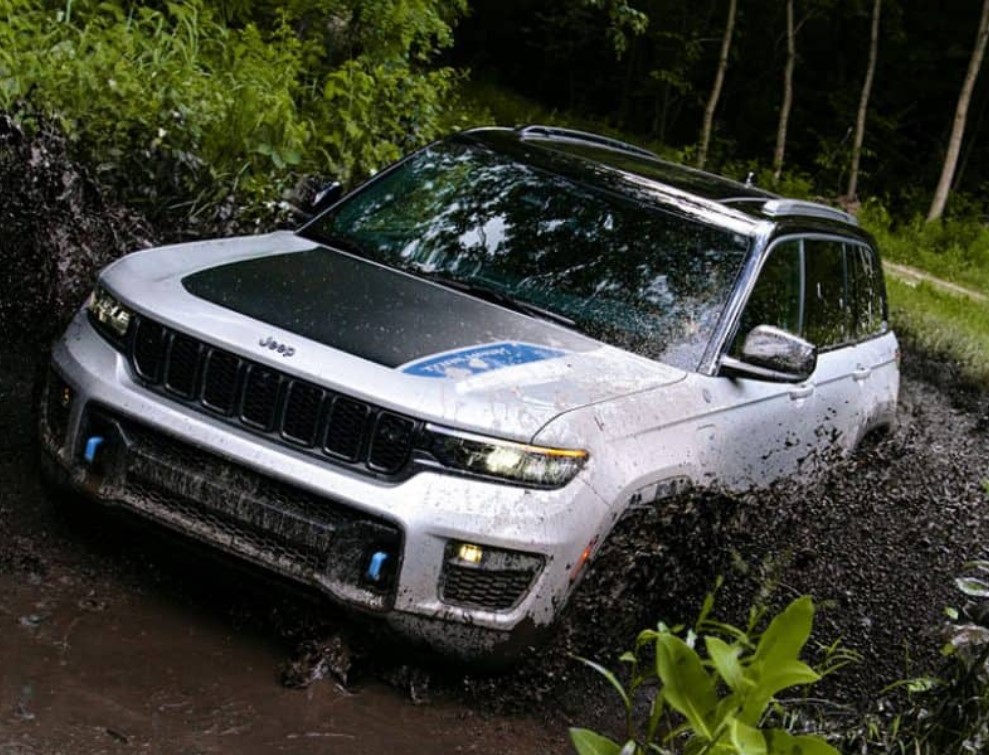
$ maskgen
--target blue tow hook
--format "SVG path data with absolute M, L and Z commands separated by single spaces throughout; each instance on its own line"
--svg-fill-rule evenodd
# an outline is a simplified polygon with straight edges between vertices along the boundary
M 87 439 L 84 452 L 84 458 L 87 464 L 92 465 L 95 461 L 98 450 L 104 443 L 105 439 L 101 436 L 92 436 Z
M 366 577 L 373 582 L 380 582 L 382 575 L 382 569 L 389 556 L 387 552 L 377 551 L 371 557 L 366 572 Z

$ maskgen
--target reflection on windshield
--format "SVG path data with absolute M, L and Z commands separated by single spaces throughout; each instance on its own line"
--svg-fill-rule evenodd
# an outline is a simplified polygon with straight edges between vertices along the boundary
M 726 301 L 750 243 L 747 237 L 593 189 L 478 146 L 450 142 L 426 150 L 361 191 L 307 229 L 307 235 L 331 245 L 335 243 L 384 264 L 435 278 L 448 277 L 485 287 L 569 318 L 581 332 L 610 344 L 687 369 L 696 369 Z

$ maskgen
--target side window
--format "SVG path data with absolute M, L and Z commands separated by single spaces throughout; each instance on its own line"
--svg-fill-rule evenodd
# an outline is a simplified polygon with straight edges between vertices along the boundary
M 871 248 L 856 244 L 846 244 L 846 257 L 849 280 L 849 289 L 852 313 L 853 334 L 856 339 L 863 339 L 882 333 L 885 327 L 884 289 L 882 283 L 882 275 L 876 254 Z
M 731 352 L 737 356 L 740 352 L 746 336 L 757 325 L 772 325 L 796 334 L 800 334 L 802 317 L 802 241 L 796 240 L 783 242 L 773 248 L 762 269 L 741 318 L 740 325 Z
M 845 245 L 840 242 L 826 239 L 806 239 L 804 243 L 806 279 L 805 314 L 806 318 L 803 337 L 822 350 L 850 341 L 852 337 L 852 328 L 850 308 L 846 293 Z
M 773 248 L 762 269 L 743 313 L 730 353 L 738 357 L 747 334 L 758 325 L 772 325 L 804 338 L 822 350 L 874 336 L 884 331 L 886 311 L 881 271 L 875 251 L 862 244 L 823 238 L 785 240 Z

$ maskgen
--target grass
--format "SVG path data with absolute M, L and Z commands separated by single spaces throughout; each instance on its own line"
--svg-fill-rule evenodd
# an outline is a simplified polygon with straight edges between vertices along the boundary
M 890 300 L 892 327 L 917 346 L 930 353 L 942 355 L 957 362 L 963 373 L 978 384 L 986 385 L 989 381 L 989 305 L 960 296 L 939 291 L 924 283 L 915 286 L 887 277 L 887 285 Z

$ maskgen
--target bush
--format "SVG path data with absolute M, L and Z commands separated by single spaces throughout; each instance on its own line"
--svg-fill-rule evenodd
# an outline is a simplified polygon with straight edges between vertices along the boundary
M 206 0 L 148 6 L 139 3 L 78 1 L 55 13 L 44 0 L 0 0 L 0 110 L 26 98 L 62 122 L 74 151 L 127 203 L 137 206 L 165 227 L 235 214 L 244 205 L 255 209 L 284 196 L 304 174 L 329 174 L 348 180 L 364 177 L 408 150 L 437 137 L 459 75 L 449 68 L 430 69 L 427 64 L 434 50 L 451 42 L 450 25 L 464 9 L 463 0 L 339 0 L 327 9 L 314 2 L 229 4 L 230 26 Z
M 862 206 L 859 216 L 862 226 L 875 236 L 883 255 L 890 260 L 918 267 L 937 276 L 989 292 L 989 229 L 976 216 L 952 217 L 929 223 L 923 216 L 917 215 L 907 221 L 896 224 L 880 200 L 871 199 Z

